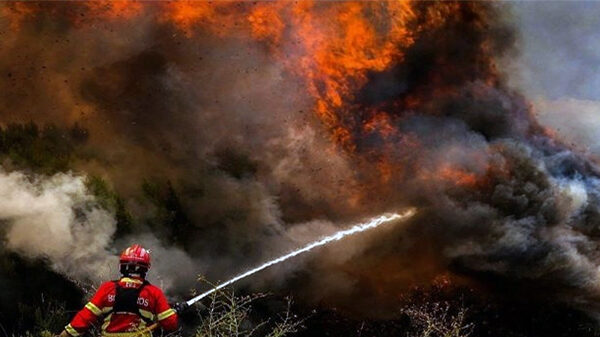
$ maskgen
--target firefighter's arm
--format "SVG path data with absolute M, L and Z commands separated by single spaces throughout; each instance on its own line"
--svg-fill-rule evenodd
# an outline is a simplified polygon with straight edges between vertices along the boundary
M 76 337 L 81 335 L 84 333 L 97 321 L 98 317 L 102 315 L 104 308 L 107 302 L 108 293 L 110 292 L 111 282 L 103 283 L 95 294 L 85 306 L 84 308 L 79 311 L 65 328 L 65 330 L 61 333 L 60 337 Z
M 170 307 L 164 294 L 157 288 L 156 297 L 156 312 L 159 323 L 161 327 L 165 330 L 170 331 L 175 331 L 178 327 L 178 316 L 176 311 Z

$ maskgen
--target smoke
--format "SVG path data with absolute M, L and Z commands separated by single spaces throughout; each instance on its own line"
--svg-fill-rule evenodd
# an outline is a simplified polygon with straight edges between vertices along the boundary
M 233 284 L 243 279 L 247 278 L 272 266 L 280 264 L 290 259 L 302 254 L 307 253 L 316 248 L 341 240 L 347 236 L 354 235 L 377 227 L 384 223 L 404 218 L 410 217 L 414 214 L 414 210 L 410 210 L 401 215 L 397 213 L 383 215 L 372 219 L 367 222 L 355 225 L 350 229 L 339 231 L 330 236 L 321 238 L 293 251 L 266 262 L 252 269 L 238 275 L 226 281 L 219 284 L 215 287 L 191 299 L 187 302 L 189 306 L 217 291 Z
M 47 259 L 53 269 L 73 279 L 98 281 L 103 277 L 110 275 L 110 270 L 118 262 L 108 248 L 115 230 L 115 223 L 112 215 L 100 208 L 94 201 L 94 197 L 89 194 L 81 177 L 61 173 L 50 177 L 28 176 L 19 172 L 8 173 L 3 171 L 0 174 L 0 195 L 2 199 L 0 213 L 5 240 L 5 249 L 17 252 L 27 257 Z
M 596 89 L 599 83 L 597 77 L 589 75 L 589 69 L 595 68 L 600 60 L 597 52 L 600 41 L 596 33 L 598 29 L 598 22 L 594 19 L 597 15 L 599 8 L 595 3 L 580 2 L 573 4 L 556 2 L 544 6 L 539 3 L 529 2 L 513 6 L 512 14 L 510 19 L 519 29 L 519 55 L 508 60 L 504 68 L 510 70 L 510 82 L 530 97 L 544 96 L 551 100 L 559 100 L 568 96 L 578 99 L 587 100 L 595 100 L 599 97 Z
M 114 215 L 100 206 L 96 199 L 86 188 L 85 177 L 76 176 L 71 173 L 60 173 L 49 177 L 36 175 L 31 176 L 17 171 L 8 173 L 3 170 L 0 174 L 0 196 L 1 200 L 0 215 L 5 242 L 4 249 L 18 253 L 28 258 L 46 260 L 52 269 L 79 283 L 97 285 L 101 282 L 117 276 L 118 256 L 119 251 L 115 248 L 130 245 L 132 241 L 152 247 L 153 264 L 157 280 L 167 291 L 182 285 L 191 287 L 190 280 L 194 279 L 197 266 L 183 251 L 174 247 L 165 247 L 151 232 L 123 238 L 121 243 L 114 243 L 113 238 L 116 228 Z
M 182 289 L 189 290 L 193 288 L 195 280 L 204 269 L 200 261 L 195 261 L 187 254 L 179 248 L 166 246 L 151 233 L 146 233 L 133 236 L 127 236 L 120 239 L 116 246 L 129 246 L 133 242 L 141 244 L 144 248 L 149 246 L 152 260 L 152 268 L 148 275 L 148 280 L 165 290 L 166 292 L 171 293 L 178 289 Z M 112 269 L 115 269 L 113 264 Z
M 199 274 L 207 274 L 213 280 L 224 279 L 246 267 L 286 251 L 293 246 L 285 236 L 284 221 L 301 222 L 318 216 L 345 197 L 352 168 L 329 142 L 318 125 L 313 125 L 309 102 L 301 81 L 290 75 L 282 65 L 274 63 L 262 46 L 241 39 L 223 40 L 213 35 L 192 41 L 167 25 L 161 25 L 150 19 L 157 9 L 148 6 L 149 17 L 137 16 L 126 22 L 109 20 L 98 25 L 88 5 L 71 7 L 58 4 L 38 4 L 49 11 L 36 12 L 42 26 L 25 21 L 3 50 L 2 67 L 11 73 L 2 84 L 2 121 L 6 123 L 32 120 L 38 123 L 53 122 L 63 124 L 75 123 L 89 130 L 89 139 L 73 164 L 75 170 L 106 177 L 119 193 L 126 198 L 128 209 L 140 220 L 135 233 L 106 244 L 113 252 L 135 241 L 147 244 L 159 262 L 154 266 L 149 278 L 164 285 L 169 294 L 186 294 Z M 188 231 L 179 240 L 188 253 L 172 246 L 171 231 L 162 221 L 172 210 L 157 209 L 140 196 L 140 186 L 145 181 L 168 181 L 175 186 L 178 199 L 190 220 Z M 23 95 L 36 97 L 35 103 L 23 104 Z M 24 60 L 12 57 L 16 49 L 28 56 Z M 96 275 L 77 275 L 99 280 L 107 275 L 103 272 Z M 72 11 L 84 13 L 72 23 Z M 316 185 L 324 187 L 320 192 L 310 187 Z M 283 216 L 282 204 L 290 205 Z M 110 237 L 112 227 L 103 234 Z
M 599 152 L 598 143 L 599 136 L 597 132 L 598 119 L 597 118 L 599 106 L 597 101 L 583 100 L 571 98 L 567 98 L 555 100 L 549 100 L 540 98 L 535 101 L 535 109 L 540 122 L 549 128 L 561 139 L 572 148 L 589 155 L 597 156 Z
M 56 213 L 56 225 L 40 227 L 49 234 L 68 233 L 30 250 L 26 249 L 32 228 L 11 223 L 17 234 L 6 233 L 10 248 L 28 256 L 49 258 L 52 267 L 70 277 L 97 280 L 104 277 L 116 248 L 138 240 L 156 253 L 154 278 L 173 294 L 187 292 L 198 272 L 220 281 L 340 227 L 376 214 L 412 206 L 421 210 L 408 228 L 381 231 L 325 248 L 322 253 L 266 272 L 261 279 L 253 279 L 255 288 L 278 286 L 296 291 L 303 298 L 368 312 L 374 304 L 394 306 L 405 291 L 416 285 L 428 284 L 441 275 L 460 275 L 475 283 L 490 279 L 539 286 L 538 292 L 589 305 L 598 299 L 598 170 L 590 159 L 558 140 L 536 120 L 525 97 L 507 85 L 506 73 L 498 69 L 498 59 L 515 56 L 517 37 L 507 19 L 507 4 L 444 1 L 395 3 L 303 2 L 286 7 L 275 3 L 138 3 L 129 7 L 63 3 L 3 4 L 1 30 L 10 32 L 0 52 L 0 68 L 9 72 L 0 84 L 1 122 L 75 123 L 89 130 L 89 141 L 74 151 L 73 170 L 106 177 L 135 219 L 131 232 L 113 239 L 115 220 L 95 205 L 78 176 L 60 175 L 32 181 L 17 172 L 18 187 L 37 202 L 44 200 L 33 192 L 46 184 L 78 186 L 73 193 L 62 192 L 66 187 L 48 187 L 47 198 L 56 198 L 54 212 L 30 221 L 35 223 Z M 83 243 L 92 252 L 88 270 L 72 252 Z M 17 216 L 29 219 L 27 209 L 22 207 Z M 87 205 L 79 216 L 81 199 Z

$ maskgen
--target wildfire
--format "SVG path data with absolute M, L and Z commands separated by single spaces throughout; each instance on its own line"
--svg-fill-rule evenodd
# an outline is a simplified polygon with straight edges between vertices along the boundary
M 476 174 L 467 171 L 445 166 L 439 171 L 439 175 L 442 179 L 455 182 L 456 185 L 475 186 L 478 182 L 478 178 Z
M 441 71 L 424 70 L 426 82 L 418 85 L 411 91 L 375 105 L 361 103 L 360 95 L 372 74 L 389 71 L 405 61 L 406 52 L 414 45 L 421 34 L 429 34 L 452 21 L 468 7 L 477 14 L 476 4 L 466 4 L 454 2 L 426 3 L 405 0 L 384 2 L 338 2 L 328 3 L 311 1 L 287 2 L 213 2 L 181 0 L 155 3 L 132 1 L 93 1 L 80 4 L 60 3 L 65 12 L 77 5 L 79 15 L 69 14 L 77 25 L 99 19 L 112 20 L 129 20 L 137 16 L 154 16 L 156 22 L 170 26 L 190 39 L 207 33 L 223 38 L 249 38 L 266 45 L 274 61 L 284 65 L 288 71 L 304 81 L 308 93 L 313 97 L 315 114 L 329 132 L 333 141 L 348 153 L 353 154 L 363 150 L 356 140 L 362 137 L 374 137 L 381 140 L 379 154 L 367 149 L 384 184 L 394 175 L 405 171 L 398 163 L 402 160 L 390 158 L 400 140 L 408 138 L 398 128 L 397 118 L 412 111 L 425 108 L 429 109 L 433 97 L 443 97 L 454 94 L 454 90 L 447 80 L 453 77 L 463 78 L 471 75 L 456 72 L 448 60 L 441 57 L 435 60 Z M 17 3 L 3 4 L 2 12 L 16 31 L 28 18 L 41 12 L 35 3 Z M 475 186 L 477 178 L 471 173 L 444 167 L 437 172 L 443 179 L 456 181 L 458 185 Z M 488 82 L 494 78 L 493 63 L 485 58 L 486 51 L 492 48 L 486 41 L 478 41 L 485 57 L 473 61 L 488 70 Z M 473 15 L 474 26 L 482 26 L 482 20 Z
M 22 105 L 37 119 L 48 105 L 53 115 L 69 114 L 77 123 L 85 111 L 88 125 L 99 124 L 99 142 L 118 132 L 123 144 L 141 148 L 143 156 L 154 151 L 180 163 L 195 161 L 206 154 L 209 169 L 222 161 L 209 153 L 248 141 L 248 148 L 242 147 L 242 180 L 246 180 L 246 169 L 263 189 L 274 196 L 263 200 L 287 221 L 305 221 L 311 214 L 346 218 L 416 204 L 424 211 L 418 227 L 431 227 L 431 223 L 455 224 L 476 217 L 483 228 L 467 238 L 470 244 L 489 228 L 491 239 L 513 228 L 513 223 L 497 231 L 493 227 L 515 218 L 512 211 L 526 207 L 527 225 L 541 204 L 539 219 L 564 212 L 551 210 L 553 201 L 538 201 L 556 192 L 546 186 L 564 178 L 543 165 L 544 157 L 566 148 L 551 142 L 554 131 L 537 126 L 523 97 L 507 88 L 495 66 L 494 55 L 505 55 L 513 43 L 512 31 L 493 17 L 496 12 L 490 2 L 436 1 L 224 1 L 37 1 L 0 3 L 0 35 L 18 42 L 5 48 L 7 77 L 23 83 L 9 98 L 23 101 L 21 92 L 44 92 L 38 104 Z M 355 260 L 348 264 L 348 273 L 360 276 L 368 287 L 379 289 L 383 299 L 399 284 L 408 285 L 429 282 L 448 269 L 444 238 L 424 248 L 420 240 L 426 240 L 430 233 L 417 233 L 414 250 L 405 254 L 397 240 L 390 243 L 359 269 L 354 269 Z M 213 120 L 218 123 L 215 133 L 234 123 L 232 130 L 245 128 L 230 139 L 216 139 L 200 151 L 190 150 L 212 134 L 191 137 L 186 133 L 212 127 Z M 290 130 L 299 130 L 309 125 L 311 134 L 294 137 L 294 146 L 287 145 Z M 299 88 L 302 93 L 288 92 L 270 109 L 282 91 Z M 204 172 L 204 162 L 182 172 Z M 58 95 L 64 95 L 65 104 L 48 104 Z M 256 132 L 269 117 L 264 138 Z M 236 96 L 232 102 L 223 103 L 220 94 Z M 256 116 L 230 116 L 255 109 Z M 309 110 L 314 115 L 293 115 L 298 109 Z M 221 45 L 236 57 L 222 57 Z M 447 285 L 453 279 L 441 277 L 440 282 Z M 42 79 L 38 91 L 29 89 Z M 171 145 L 190 141 L 180 149 Z M 269 65 L 255 72 L 250 67 Z M 289 101 L 300 106 L 281 106 Z M 430 232 L 445 231 L 443 225 Z M 81 165 L 96 166 L 92 161 Z
M 103 19 L 129 19 L 141 13 L 143 9 L 142 3 L 135 1 L 87 1 L 82 3 L 93 13 L 96 18 Z
M 11 30 L 15 31 L 19 30 L 23 21 L 30 17 L 36 12 L 36 8 L 28 4 L 21 2 L 14 2 L 11 6 L 5 5 L 0 8 L 0 19 L 6 19 L 10 26 Z

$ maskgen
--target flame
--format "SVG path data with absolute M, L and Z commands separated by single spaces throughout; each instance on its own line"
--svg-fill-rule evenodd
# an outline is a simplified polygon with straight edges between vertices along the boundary
M 372 20 L 378 20 L 381 15 L 375 14 L 370 18 L 366 17 L 367 8 L 377 13 L 378 3 L 344 3 L 332 9 L 332 13 L 326 13 L 317 17 L 313 15 L 301 21 L 299 35 L 306 53 L 301 57 L 300 70 L 308 81 L 309 90 L 315 98 L 315 111 L 325 126 L 330 129 L 334 140 L 348 149 L 355 149 L 350 131 L 344 124 L 343 120 L 355 93 L 367 82 L 366 74 L 370 71 L 382 71 L 402 59 L 402 48 L 409 46 L 412 42 L 409 31 L 406 26 L 412 14 L 407 1 L 397 3 L 389 3 L 392 14 L 388 23 L 392 27 L 386 36 L 380 36 L 376 30 Z
M 225 8 L 231 6 L 231 3 L 215 3 L 200 1 L 188 1 L 187 0 L 171 2 L 164 10 L 164 12 L 160 17 L 162 21 L 169 22 L 173 24 L 189 38 L 193 37 L 196 27 L 210 28 L 212 33 L 223 35 L 232 29 L 232 23 L 237 19 Z
M 375 123 L 386 123 L 381 135 L 388 136 L 395 131 L 388 111 L 374 111 L 371 117 L 355 123 L 353 114 L 357 93 L 368 81 L 368 73 L 385 71 L 402 62 L 406 50 L 412 46 L 418 33 L 441 27 L 459 13 L 464 4 L 456 2 L 439 2 L 424 7 L 420 2 L 404 0 L 385 2 L 347 2 L 321 3 L 310 0 L 291 3 L 287 2 L 214 2 L 183 0 L 154 3 L 135 1 L 98 1 L 62 4 L 62 10 L 79 6 L 76 11 L 82 16 L 103 19 L 120 19 L 127 20 L 140 15 L 154 15 L 157 21 L 170 24 L 190 38 L 205 31 L 222 36 L 248 36 L 253 39 L 267 43 L 277 61 L 286 65 L 289 70 L 305 80 L 308 92 L 314 97 L 314 111 L 331 133 L 334 140 L 347 149 L 353 150 L 353 127 L 371 132 Z M 39 12 L 37 2 L 16 2 L 0 7 L 1 13 L 8 17 L 15 30 L 24 21 Z M 440 84 L 446 78 L 445 74 L 432 73 L 430 90 L 432 95 L 443 95 L 451 91 L 447 86 Z M 420 91 L 401 98 L 405 107 L 414 108 L 422 104 L 426 95 Z M 493 63 L 481 62 L 490 68 L 488 81 L 492 81 L 495 75 Z M 480 49 L 488 50 L 493 47 L 483 40 Z M 474 25 L 482 25 L 486 18 L 480 18 Z M 280 42 L 284 40 L 289 43 L 284 48 Z
M 269 40 L 273 45 L 278 45 L 282 37 L 285 26 L 284 21 L 279 14 L 277 10 L 273 10 L 273 4 L 267 3 L 261 3 L 254 8 L 248 16 L 248 21 L 251 27 L 252 35 L 255 38 L 259 40 Z M 282 7 L 282 3 L 279 3 L 278 7 Z
M 37 8 L 29 4 L 22 2 L 13 2 L 11 3 L 6 3 L 0 7 L 0 18 L 5 18 L 9 22 L 9 26 L 12 31 L 16 31 L 20 30 L 22 23 L 29 18 L 30 18 L 37 12 Z
M 487 178 L 486 174 L 478 174 L 474 172 L 448 164 L 444 164 L 434 170 L 422 170 L 418 176 L 423 181 L 442 183 L 452 186 L 472 188 L 477 187 L 485 183 Z
M 87 7 L 87 10 L 93 12 L 96 19 L 130 19 L 142 13 L 143 7 L 142 3 L 136 0 L 130 0 L 128 1 L 87 1 L 82 3 Z
M 305 81 L 306 90 L 314 98 L 314 113 L 330 133 L 332 140 L 349 153 L 357 151 L 356 137 L 365 134 L 375 135 L 391 143 L 402 137 L 391 109 L 416 109 L 426 103 L 429 96 L 444 96 L 452 92 L 452 88 L 444 84 L 448 74 L 436 73 L 429 74 L 432 85 L 397 98 L 397 105 L 366 108 L 357 103 L 357 95 L 369 80 L 369 74 L 383 72 L 404 61 L 405 51 L 413 45 L 418 34 L 444 25 L 460 12 L 464 4 L 455 2 L 443 2 L 424 5 L 419 2 L 404 0 L 388 2 L 346 2 L 324 3 L 309 0 L 297 2 L 215 2 L 180 0 L 169 2 L 150 3 L 137 1 L 94 1 L 82 3 L 84 16 L 108 20 L 127 20 L 140 15 L 154 15 L 158 22 L 171 25 L 190 39 L 207 32 L 220 37 L 249 38 L 264 43 L 269 49 L 274 60 L 286 66 L 289 71 Z M 16 27 L 36 12 L 35 3 L 18 3 L 2 7 L 2 11 Z M 379 154 L 375 160 L 382 174 L 382 181 L 389 180 L 396 164 L 384 154 Z M 74 4 L 63 4 L 62 8 L 71 8 Z M 462 177 L 463 182 L 472 181 L 472 178 Z M 492 48 L 488 44 L 482 43 L 481 48 Z M 82 20 L 76 15 L 76 22 L 83 25 Z
M 414 15 L 409 1 L 379 3 L 369 2 L 343 2 L 332 5 L 305 1 L 293 3 L 273 2 L 251 5 L 243 3 L 218 3 L 183 1 L 177 1 L 168 5 L 163 19 L 172 23 L 188 37 L 192 37 L 198 29 L 203 28 L 222 35 L 248 33 L 254 39 L 268 42 L 276 59 L 286 65 L 290 71 L 305 79 L 308 92 L 315 98 L 314 111 L 330 132 L 335 142 L 350 150 L 354 148 L 351 132 L 344 122 L 344 113 L 348 113 L 354 95 L 367 81 L 367 72 L 382 71 L 389 68 L 402 59 L 402 50 L 412 44 L 411 32 L 408 26 Z M 278 48 L 283 38 L 293 42 L 294 50 L 282 50 Z M 380 31 L 377 26 L 388 26 L 385 32 Z
M 368 73 L 385 71 L 403 60 L 403 52 L 414 43 L 411 26 L 415 17 L 413 10 L 414 2 L 402 0 L 394 2 L 337 2 L 333 4 L 317 3 L 313 1 L 287 2 L 267 2 L 250 5 L 245 3 L 176 1 L 171 4 L 163 17 L 190 38 L 204 30 L 208 30 L 220 36 L 247 34 L 252 38 L 264 42 L 270 49 L 275 60 L 285 65 L 289 71 L 305 81 L 307 91 L 314 99 L 314 112 L 330 134 L 333 142 L 350 153 L 356 152 L 353 130 L 357 129 L 365 133 L 376 134 L 390 141 L 388 147 L 394 146 L 392 141 L 402 137 L 394 125 L 394 120 L 388 113 L 374 109 L 371 117 L 364 121 L 356 121 L 353 114 L 355 95 L 368 81 Z M 394 177 L 402 176 L 403 168 L 383 157 L 377 155 L 375 161 L 381 182 L 386 183 Z M 360 203 L 364 196 L 356 195 L 348 203 Z M 288 42 L 285 48 L 280 47 L 283 40 Z
M 359 102 L 361 90 L 369 83 L 371 74 L 386 72 L 405 61 L 406 54 L 422 34 L 444 30 L 445 25 L 461 22 L 460 14 L 467 8 L 477 14 L 469 18 L 475 27 L 484 27 L 486 20 L 485 13 L 478 13 L 476 3 L 444 2 L 425 3 L 406 0 L 384 2 L 341 2 L 323 3 L 310 0 L 295 2 L 216 2 L 177 0 L 178 1 L 152 3 L 136 1 L 94 1 L 80 3 L 77 12 L 85 12 L 84 19 L 72 13 L 68 15 L 78 27 L 96 20 L 128 20 L 140 16 L 153 16 L 157 22 L 168 26 L 190 39 L 210 35 L 218 38 L 251 39 L 265 46 L 273 59 L 304 82 L 307 91 L 313 99 L 313 111 L 329 134 L 334 144 L 378 171 L 378 188 L 407 177 L 411 168 L 405 167 L 402 156 L 407 153 L 425 150 L 416 137 L 402 132 L 398 127 L 403 117 L 416 110 L 438 111 L 431 106 L 441 98 L 457 95 L 456 88 L 449 79 L 473 76 L 453 67 L 452 62 L 441 55 L 435 61 L 436 71 L 426 72 L 423 84 L 417 85 L 405 94 L 396 96 L 383 103 L 370 105 Z M 482 185 L 482 174 L 446 165 L 434 170 L 418 171 L 417 178 L 447 182 L 460 186 L 474 188 Z M 41 13 L 34 3 L 16 3 L 0 8 L 15 29 L 29 18 Z M 481 50 L 472 62 L 485 70 L 483 81 L 491 84 L 497 76 L 494 63 L 487 58 L 493 46 L 483 39 L 477 45 Z M 368 196 L 354 195 L 348 204 L 359 204 Z M 51 12 L 68 11 L 75 3 L 55 7 Z M 376 146 L 361 146 L 360 139 L 372 139 Z
M 479 181 L 479 177 L 475 173 L 460 169 L 447 166 L 443 166 L 436 175 L 441 179 L 449 181 L 454 183 L 459 186 L 473 187 L 477 185 Z

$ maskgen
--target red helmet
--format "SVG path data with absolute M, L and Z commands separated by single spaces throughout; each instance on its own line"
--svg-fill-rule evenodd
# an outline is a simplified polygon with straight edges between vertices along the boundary
M 134 244 L 123 251 L 120 256 L 120 264 L 130 264 L 139 265 L 145 267 L 149 269 L 151 264 L 150 252 L 138 244 Z

